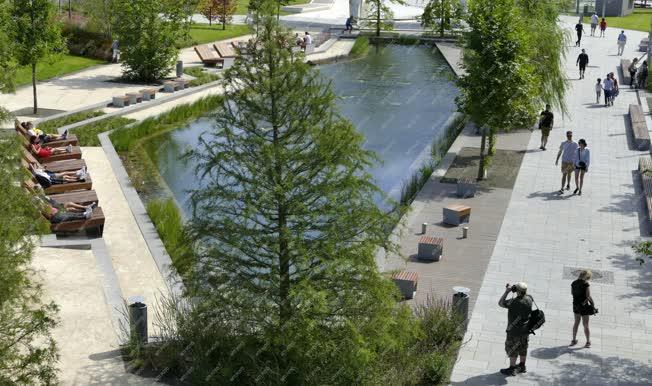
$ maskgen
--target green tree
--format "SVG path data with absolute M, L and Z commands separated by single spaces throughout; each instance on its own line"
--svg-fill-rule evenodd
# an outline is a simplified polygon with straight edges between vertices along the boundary
M 226 24 L 230 24 L 237 7 L 237 2 L 234 0 L 203 0 L 199 6 L 200 13 L 209 20 L 209 25 L 212 25 L 212 21 L 218 20 L 222 25 L 224 31 L 226 28 Z
M 120 43 L 123 76 L 127 79 L 145 82 L 158 80 L 167 76 L 177 59 L 179 51 L 177 42 L 187 36 L 190 19 L 188 14 L 197 8 L 190 7 L 185 1 L 165 0 L 114 0 L 114 24 L 113 31 Z
M 21 183 L 26 176 L 24 169 L 20 168 L 20 145 L 15 138 L 0 140 L 0 183 L 4 187 L 0 203 L 0 281 L 0 349 L 0 385 L 56 384 L 56 364 L 58 357 L 56 346 L 50 335 L 57 322 L 55 318 L 58 308 L 54 303 L 42 304 L 41 299 L 42 287 L 34 281 L 36 274 L 30 265 L 35 240 L 29 235 L 38 235 L 47 229 L 39 213 L 39 209 L 31 196 L 22 188 Z
M 10 30 L 15 57 L 20 65 L 31 66 L 32 74 L 33 98 L 33 113 L 37 115 L 38 109 L 36 79 L 36 67 L 39 62 L 51 58 L 54 54 L 63 52 L 66 48 L 61 33 L 61 26 L 58 21 L 54 5 L 50 0 L 12 0 L 11 15 L 12 24 Z
M 453 31 L 453 29 L 463 18 L 464 7 L 460 0 L 430 0 L 424 9 L 423 13 L 420 18 L 421 25 L 430 30 L 439 32 L 440 37 L 444 37 L 446 31 Z
M 212 22 L 218 19 L 217 12 L 220 0 L 202 0 L 199 5 L 199 13 L 205 17 L 209 21 L 209 25 L 212 25 Z
M 464 35 L 464 50 L 462 64 L 465 74 L 458 79 L 460 94 L 456 100 L 459 108 L 482 130 L 482 136 L 480 153 L 481 159 L 477 179 L 482 179 L 495 145 L 495 135 L 497 131 L 521 127 L 528 127 L 535 123 L 537 110 L 536 98 L 538 97 L 534 64 L 528 56 L 526 20 L 522 18 L 516 5 L 512 0 L 497 0 L 489 1 L 474 0 L 468 2 L 467 22 L 470 30 Z M 489 158 L 485 153 L 489 138 Z
M 114 0 L 80 0 L 80 5 L 83 12 L 87 19 L 88 27 L 103 34 L 108 39 L 112 39 L 112 26 L 115 21 L 114 18 Z
M 393 13 L 387 4 L 389 3 L 396 4 L 405 4 L 405 0 L 390 0 L 387 2 L 383 0 L 368 0 L 368 14 L 370 15 L 366 20 L 365 24 L 375 30 L 375 35 L 380 37 L 380 30 L 393 30 Z
M 0 67 L 3 71 L 0 71 L 0 93 L 4 93 L 13 92 L 15 88 L 14 80 L 16 65 L 11 46 L 12 42 L 6 32 L 10 27 L 10 16 L 9 18 L 10 9 L 9 0 L 0 0 Z M 8 111 L 0 106 L 0 123 L 9 119 L 11 115 Z
M 363 137 L 335 109 L 336 96 L 320 74 L 305 63 L 303 54 L 292 51 L 293 41 L 288 31 L 279 28 L 273 17 L 265 17 L 255 38 L 248 43 L 247 52 L 224 75 L 225 102 L 215 115 L 214 129 L 206 133 L 189 156 L 198 162 L 198 175 L 205 185 L 192 193 L 193 213 L 189 228 L 197 247 L 198 267 L 190 287 L 193 300 L 192 318 L 180 321 L 186 342 L 191 342 L 185 352 L 192 365 L 192 384 L 221 384 L 233 382 L 264 384 L 347 384 L 408 382 L 419 375 L 405 351 L 419 337 L 419 327 L 410 310 L 395 303 L 395 286 L 378 273 L 374 257 L 377 248 L 385 245 L 392 218 L 377 207 L 375 199 L 383 196 L 366 170 L 376 160 L 372 153 L 362 149 Z

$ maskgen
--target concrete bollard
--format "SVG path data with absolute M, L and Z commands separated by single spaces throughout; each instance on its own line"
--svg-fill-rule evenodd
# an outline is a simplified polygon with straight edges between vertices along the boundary
M 427 225 L 429 224 L 425 223 L 422 223 L 421 229 L 421 233 L 424 234 L 426 234 L 427 230 Z
M 147 306 L 144 302 L 144 298 L 139 296 L 134 296 L 129 299 L 129 322 L 131 337 L 134 340 L 144 344 L 148 342 L 148 331 L 147 310 Z
M 466 239 L 468 236 L 468 232 L 469 228 L 470 227 L 466 226 L 462 228 L 463 231 L 462 238 Z
M 184 72 L 184 68 L 183 61 L 179 60 L 176 64 L 176 76 L 177 78 L 181 78 L 183 76 Z

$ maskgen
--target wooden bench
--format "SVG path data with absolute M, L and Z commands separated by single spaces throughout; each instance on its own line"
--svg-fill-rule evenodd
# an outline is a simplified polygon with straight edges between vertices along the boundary
M 93 211 L 92 217 L 89 219 L 65 222 L 50 225 L 50 228 L 53 233 L 58 234 L 76 233 L 81 231 L 85 231 L 88 233 L 96 233 L 101 237 L 103 232 L 103 228 L 105 223 L 105 217 L 101 208 L 97 206 Z
M 130 98 L 126 95 L 121 95 L 123 96 L 116 96 L 112 97 L 112 104 L 113 106 L 123 108 L 121 107 L 129 106 L 130 102 Z
M 235 47 L 231 44 L 223 42 L 218 42 L 213 45 L 218 54 L 224 59 L 223 68 L 227 68 L 231 67 L 234 63 L 237 56 L 238 58 L 238 54 Z
M 143 101 L 143 94 L 141 93 L 127 93 L 126 96 L 129 100 L 129 104 L 134 105 Z
M 176 90 L 182 90 L 188 88 L 190 85 L 190 81 L 189 81 L 185 79 L 179 78 L 173 81 L 176 82 Z
M 68 134 L 67 139 L 63 140 L 59 140 L 47 142 L 46 145 L 52 147 L 63 147 L 69 145 L 77 146 L 78 142 L 78 138 L 73 134 Z M 22 123 L 17 120 L 15 122 L 15 129 L 18 135 L 22 136 L 25 140 L 29 141 L 30 137 L 27 131 L 28 131 L 22 124 Z
M 35 159 L 37 159 L 40 163 L 44 164 L 57 161 L 75 159 L 81 159 L 81 154 L 82 154 L 80 146 L 73 146 L 71 153 L 67 153 L 54 154 L 48 157 L 42 158 L 32 152 L 31 146 L 29 150 L 31 152 Z
M 621 66 L 623 84 L 629 85 L 631 80 L 631 77 L 629 72 L 629 68 L 631 64 L 631 60 L 629 59 L 621 59 L 620 62 L 620 68 Z
M 76 171 L 82 168 L 87 165 L 83 159 L 77 159 L 58 161 L 54 161 L 46 163 L 42 163 L 33 156 L 33 154 L 26 149 L 23 149 L 23 158 L 28 162 L 37 164 L 39 168 L 52 172 Z
M 64 184 L 54 184 L 47 188 L 43 189 L 46 194 L 54 194 L 84 190 L 92 190 L 92 181 L 90 175 L 87 175 L 84 181 L 63 183 Z
M 397 272 L 392 275 L 392 279 L 394 283 L 398 286 L 400 292 L 405 299 L 413 299 L 415 293 L 417 289 L 418 279 L 418 272 L 400 271 L 402 272 Z
M 647 210 L 647 221 L 652 223 L 652 175 L 648 175 L 648 171 L 652 174 L 652 157 L 646 155 L 639 158 L 639 163 L 638 170 L 641 177 L 642 188 Z M 652 233 L 652 227 L 650 227 L 650 233 Z
M 650 138 L 645 120 L 645 117 L 641 108 L 638 104 L 629 104 L 629 114 L 631 122 L 632 134 L 633 134 L 634 142 L 635 147 L 639 150 L 648 150 L 650 147 Z
M 477 185 L 475 178 L 467 177 L 462 177 L 457 179 L 457 196 L 463 198 L 474 197 L 476 193 Z
M 446 224 L 458 226 L 462 223 L 467 223 L 470 221 L 471 207 L 459 204 L 452 204 L 443 208 L 443 222 Z
M 439 261 L 443 254 L 443 250 L 444 242 L 442 238 L 427 236 L 424 235 L 419 238 L 418 245 L 417 258 L 420 260 Z
M 224 59 L 219 56 L 217 52 L 213 50 L 210 46 L 206 45 L 202 45 L 200 46 L 195 46 L 194 49 L 200 59 L 204 65 L 210 66 L 214 66 L 218 63 L 224 65 Z
M 149 88 L 147 89 L 143 89 L 139 91 L 142 95 L 142 100 L 145 101 L 149 101 L 155 99 L 156 93 L 160 90 L 156 88 Z
M 163 81 L 164 90 L 165 92 L 172 93 L 173 93 L 181 88 L 177 81 L 165 81 L 164 83 Z

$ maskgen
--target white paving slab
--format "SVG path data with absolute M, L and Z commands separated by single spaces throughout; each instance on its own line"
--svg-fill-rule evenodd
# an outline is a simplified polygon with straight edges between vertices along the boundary
M 452 376 L 452 383 L 463 385 L 578 385 L 648 385 L 652 383 L 652 363 L 649 358 L 652 332 L 652 264 L 638 266 L 630 248 L 631 242 L 648 234 L 641 213 L 643 208 L 636 173 L 638 157 L 646 152 L 632 150 L 626 128 L 628 104 L 637 102 L 636 93 L 623 86 L 613 108 L 595 104 L 594 80 L 616 70 L 621 57 L 617 56 L 616 38 L 619 31 L 609 28 L 606 38 L 584 37 L 582 46 L 591 57 L 585 80 L 577 80 L 575 61 L 580 49 L 570 46 L 566 63 L 571 87 L 566 97 L 570 116 L 562 117 L 557 111 L 548 151 L 538 151 L 539 135 L 532 136 L 517 179 L 501 230 L 474 309 L 465 338 L 468 342 L 461 351 Z M 547 322 L 541 331 L 531 338 L 527 374 L 506 378 L 498 373 L 499 368 L 507 366 L 504 345 L 507 312 L 496 305 L 506 282 L 526 281 L 534 298 L 547 315 Z M 605 270 L 613 273 L 614 284 L 592 283 L 592 294 L 600 311 L 599 315 L 591 318 L 592 349 L 568 348 L 573 320 L 570 281 L 561 277 L 565 266 Z M 568 129 L 575 131 L 575 140 L 585 137 L 592 152 L 591 167 L 586 177 L 582 196 L 558 195 L 560 171 L 554 164 L 556 149 Z M 629 42 L 625 50 L 625 57 L 634 57 L 638 42 L 647 33 L 626 30 Z M 570 31 L 576 17 L 565 17 L 561 20 Z M 584 337 L 580 327 L 580 348 L 584 343 Z

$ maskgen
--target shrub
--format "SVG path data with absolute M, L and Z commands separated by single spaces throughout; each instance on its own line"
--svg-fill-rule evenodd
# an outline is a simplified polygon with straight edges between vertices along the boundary
M 175 202 L 171 197 L 166 199 L 156 199 L 149 202 L 146 208 L 149 216 L 155 226 L 160 237 L 179 275 L 183 276 L 189 273 L 194 264 L 194 254 L 192 249 L 192 245 L 185 231 L 181 213 Z
M 355 41 L 353 46 L 349 54 L 352 58 L 358 58 L 367 55 L 369 47 L 369 38 L 365 36 L 358 36 Z
M 205 70 L 201 67 L 192 67 L 184 70 L 185 74 L 195 77 L 190 83 L 191 87 L 197 86 L 215 81 L 221 78 L 217 73 L 211 73 Z

